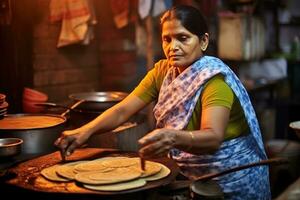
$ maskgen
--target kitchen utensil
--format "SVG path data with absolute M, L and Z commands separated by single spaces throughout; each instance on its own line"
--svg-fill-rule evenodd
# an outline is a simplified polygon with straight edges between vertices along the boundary
M 23 142 L 23 140 L 19 138 L 0 138 L 0 157 L 9 157 L 17 155 L 20 153 L 21 153 L 21 146 Z
M 293 129 L 298 137 L 299 139 L 300 137 L 300 121 L 293 121 L 295 122 L 291 122 L 289 125 L 289 127 Z
M 145 160 L 143 156 L 139 155 L 140 159 L 141 170 L 144 171 L 145 171 Z
M 40 114 L 9 114 L 5 115 L 3 120 L 9 119 L 10 120 L 16 120 L 19 124 L 24 118 L 33 116 L 37 118 L 37 121 L 41 120 L 45 117 L 50 117 L 59 122 L 54 125 L 44 125 L 42 121 L 38 128 L 24 128 L 20 127 L 10 128 L 6 128 L 0 125 L 0 138 L 10 137 L 14 137 L 19 138 L 23 140 L 22 150 L 22 154 L 34 154 L 38 155 L 47 153 L 55 151 L 56 149 L 54 145 L 54 141 L 59 137 L 61 133 L 65 128 L 66 122 L 66 118 L 62 116 L 58 115 Z
M 76 104 L 74 104 L 71 106 L 67 106 L 55 103 L 49 102 L 43 102 L 41 103 L 35 103 L 36 106 L 42 106 L 52 108 L 61 108 L 68 109 L 72 111 L 79 112 L 85 112 L 84 110 L 80 110 L 73 107 Z
M 63 114 L 62 112 L 61 116 L 64 116 L 70 112 L 70 110 L 74 109 L 86 100 L 80 100 L 78 101 L 69 108 L 71 109 L 67 109 Z
M 84 100 L 86 101 L 79 106 L 78 105 L 78 109 L 88 110 L 95 111 L 100 111 L 102 112 L 111 107 L 125 98 L 128 94 L 128 93 L 121 92 L 115 91 L 108 91 L 106 92 L 90 92 L 78 93 L 70 94 L 69 97 L 72 100 L 76 102 L 80 100 Z
M 26 113 L 42 113 L 43 111 L 43 107 L 41 107 L 35 106 L 35 103 L 39 103 L 46 102 L 48 99 L 48 95 L 42 92 L 38 91 L 37 90 L 25 87 L 23 91 L 23 96 L 22 100 L 23 112 Z
M 6 95 L 5 94 L 0 93 L 0 103 L 1 105 L 4 101 L 5 103 Z

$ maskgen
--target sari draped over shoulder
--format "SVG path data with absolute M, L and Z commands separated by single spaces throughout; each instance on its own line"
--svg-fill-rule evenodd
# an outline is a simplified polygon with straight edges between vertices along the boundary
M 170 68 L 167 73 L 160 90 L 158 101 L 153 110 L 157 123 L 157 128 L 172 128 L 178 130 L 183 130 L 187 125 L 205 84 L 209 79 L 218 74 L 222 74 L 226 83 L 228 84 L 238 99 L 242 108 L 250 130 L 249 134 L 223 142 L 218 151 L 213 154 L 207 155 L 198 155 L 192 154 L 176 149 L 170 150 L 170 155 L 177 163 L 181 169 L 181 173 L 190 179 L 196 179 L 200 176 L 211 172 L 220 171 L 237 166 L 247 164 L 261 160 L 266 158 L 264 147 L 259 126 L 253 106 L 246 90 L 240 81 L 231 69 L 218 58 L 210 56 L 203 56 L 180 74 L 176 78 L 176 68 Z M 219 177 L 215 178 L 221 186 L 225 195 L 226 199 L 270 199 L 268 166 L 262 166 L 247 169 Z

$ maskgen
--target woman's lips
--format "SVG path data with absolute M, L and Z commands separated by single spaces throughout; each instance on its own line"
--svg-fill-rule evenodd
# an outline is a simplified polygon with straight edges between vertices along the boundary
M 169 59 L 175 59 L 176 60 L 181 58 L 183 56 L 179 55 L 173 55 L 169 56 Z

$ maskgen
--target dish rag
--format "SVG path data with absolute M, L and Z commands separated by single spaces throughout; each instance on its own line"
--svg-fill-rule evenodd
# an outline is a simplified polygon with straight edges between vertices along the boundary
M 97 23 L 94 10 L 92 4 L 92 0 L 51 0 L 49 6 L 50 10 L 50 14 L 49 19 L 51 23 L 61 21 L 62 23 L 61 29 L 57 45 L 58 48 L 77 43 L 84 44 L 89 44 L 90 40 L 94 39 L 93 28 L 91 25 L 93 25 Z

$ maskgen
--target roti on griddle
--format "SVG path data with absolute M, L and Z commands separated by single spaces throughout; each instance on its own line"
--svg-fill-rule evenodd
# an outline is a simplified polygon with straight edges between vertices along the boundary
M 94 160 L 79 164 L 74 167 L 75 172 L 80 172 L 97 171 L 103 171 L 103 172 L 112 170 L 113 168 L 110 167 L 103 164 L 103 161 L 107 161 L 110 160 L 119 159 L 128 158 L 126 157 L 105 157 L 97 159 Z
M 101 160 L 93 160 L 95 161 L 90 161 L 76 165 L 74 167 L 74 171 L 78 173 L 84 172 L 95 171 L 103 171 L 103 172 L 112 170 L 112 169 L 103 165 Z
M 135 169 L 136 168 L 115 168 L 115 169 L 108 171 L 97 171 L 81 172 L 75 175 L 75 180 L 80 182 L 82 183 L 95 185 L 108 184 L 123 182 L 139 178 L 141 176 L 141 172 L 140 171 Z
M 52 181 L 65 182 L 75 180 L 82 183 L 83 187 L 94 190 L 105 191 L 121 191 L 141 187 L 145 185 L 147 181 L 153 181 L 161 179 L 169 175 L 171 171 L 169 168 L 162 164 L 157 162 L 147 160 L 145 163 L 145 170 L 141 171 L 140 161 L 139 157 L 130 158 L 128 157 L 105 157 L 103 158 L 97 159 L 90 161 L 80 161 L 64 164 L 58 164 L 44 169 L 40 172 L 45 178 Z
M 132 166 L 137 165 L 140 163 L 140 159 L 137 157 L 132 158 L 126 157 L 122 157 L 117 159 L 104 160 L 102 161 L 102 165 L 103 165 L 107 167 L 114 168 L 120 168 Z
M 101 165 L 105 166 L 108 168 L 128 168 L 133 167 L 137 169 L 138 170 L 140 170 L 140 158 L 138 157 L 129 158 L 129 157 L 121 157 L 119 158 L 107 160 L 104 160 Z M 159 165 L 159 163 L 151 161 L 146 161 L 145 164 L 145 170 L 143 171 L 141 176 L 144 177 L 150 176 L 155 174 L 158 173 L 161 169 L 161 165 Z
M 161 179 L 167 177 L 170 173 L 171 172 L 169 168 L 164 165 L 159 163 L 160 167 L 161 165 L 161 170 L 157 173 L 153 175 L 145 177 L 143 177 L 144 180 L 149 181 L 153 181 Z
M 42 175 L 47 179 L 52 181 L 63 182 L 67 182 L 71 180 L 60 176 L 59 177 L 57 173 L 56 174 L 56 169 L 62 165 L 53 165 L 53 166 L 42 169 L 41 174 Z
M 78 172 L 74 169 L 76 165 L 81 164 L 86 162 L 90 162 L 88 161 L 74 161 L 76 162 L 65 163 L 67 164 L 60 165 L 55 169 L 57 174 L 62 177 L 66 178 L 70 180 L 74 180 L 75 178 L 75 176 Z
M 145 161 L 145 169 L 142 173 L 141 177 L 146 177 L 151 176 L 157 173 L 161 170 L 162 167 L 160 163 L 155 162 L 151 161 Z M 136 168 L 141 170 L 140 163 L 139 163 L 135 166 Z
M 120 191 L 132 189 L 141 187 L 145 185 L 146 183 L 146 181 L 142 179 L 134 179 L 136 180 L 131 180 L 133 181 L 119 183 L 106 185 L 93 185 L 83 184 L 84 187 L 89 189 L 101 191 Z

